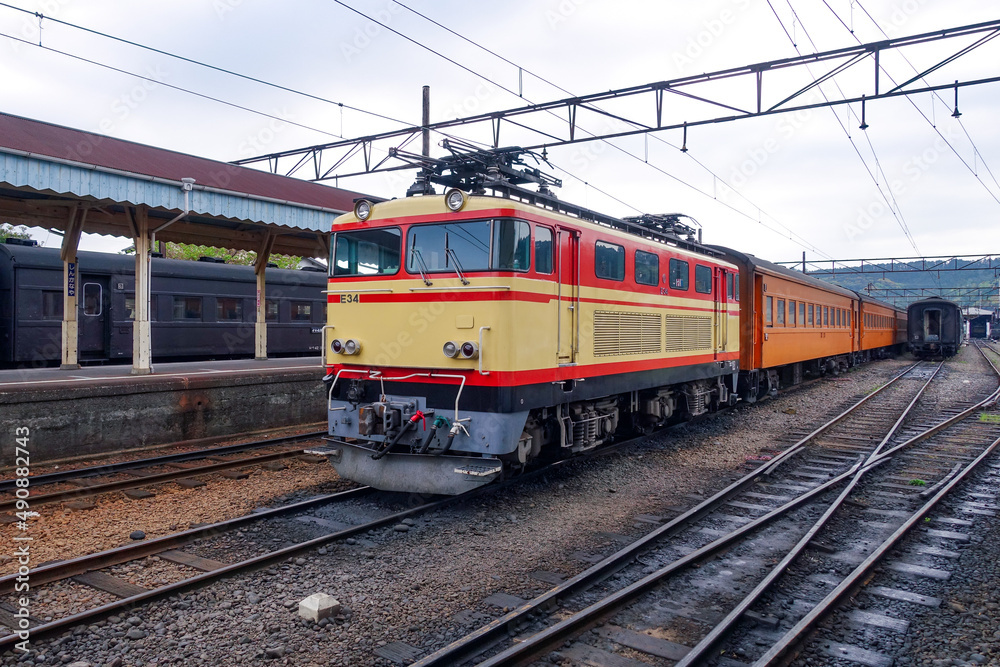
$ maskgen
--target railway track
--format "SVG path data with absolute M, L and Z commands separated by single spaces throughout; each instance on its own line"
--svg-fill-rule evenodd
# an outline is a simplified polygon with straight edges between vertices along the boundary
M 336 523 L 315 515 L 318 510 L 379 494 L 400 500 L 399 494 L 391 494 L 364 487 L 318 497 L 153 539 L 67 560 L 41 565 L 30 570 L 32 588 L 69 580 L 118 596 L 116 600 L 63 618 L 45 622 L 32 618 L 32 638 L 44 638 L 188 590 L 207 585 L 222 578 L 268 566 L 297 555 L 454 504 L 464 503 L 475 497 L 500 491 L 511 485 L 544 475 L 558 468 L 589 458 L 603 456 L 642 440 L 647 436 L 617 442 L 582 456 L 558 461 L 506 481 L 480 488 L 465 494 L 430 501 L 400 511 L 384 512 L 378 518 L 351 525 L 337 526 L 328 532 L 322 532 Z M 286 528 L 297 516 L 322 533 L 294 544 L 229 563 L 202 557 L 182 548 L 204 540 L 236 531 L 247 531 L 251 525 L 279 519 Z M 204 571 L 153 589 L 145 589 L 115 577 L 111 568 L 153 556 Z M 0 595 L 12 593 L 17 575 L 0 576 Z M 18 639 L 16 635 L 0 636 L 0 651 L 13 645 Z M 2 605 L 0 605 L 0 627 L 11 627 Z
M 156 484 L 216 473 L 306 456 L 304 448 L 288 446 L 322 437 L 325 431 L 314 432 L 154 457 L 31 476 L 32 501 L 32 507 L 52 503 L 85 499 L 106 493 L 146 487 Z M 8 512 L 16 507 L 16 499 L 13 494 L 15 479 L 0 480 L 0 491 L 8 494 L 6 498 L 0 499 L 0 512 Z M 276 451 L 240 458 L 239 453 L 275 448 Z M 73 486 L 45 493 L 38 491 L 61 485 Z
M 981 439 L 983 428 L 972 428 L 970 418 L 986 401 L 958 401 L 946 409 L 946 418 L 927 424 L 934 407 L 921 406 L 920 395 L 941 369 L 925 363 L 913 366 L 752 473 L 630 545 L 471 634 L 412 664 L 416 667 L 470 664 L 489 652 L 482 665 L 523 665 L 550 653 L 580 663 L 643 665 L 665 660 L 686 664 L 750 664 L 718 655 L 738 655 L 734 647 L 719 648 L 728 637 L 738 635 L 736 624 L 747 621 L 776 629 L 797 623 L 814 609 L 817 619 L 824 613 L 818 604 L 807 609 L 781 610 L 780 617 L 753 608 L 805 551 L 836 550 L 824 539 L 824 528 L 839 507 L 858 508 L 857 492 L 871 493 L 872 488 L 901 493 L 895 486 L 914 488 L 898 480 L 900 473 L 920 464 L 935 494 L 944 494 L 970 472 L 955 465 L 958 458 L 982 460 L 968 454 L 970 440 Z M 751 638 L 749 650 L 741 645 L 742 658 L 757 658 L 773 644 L 777 648 L 777 637 Z M 963 453 L 931 456 L 940 438 L 947 434 L 962 441 Z M 902 532 L 929 512 L 925 503 L 904 521 L 897 510 L 888 511 Z M 799 627 L 780 653 L 809 632 Z M 869 554 L 851 553 L 849 558 L 866 564 Z M 857 532 L 838 538 L 858 545 Z M 867 501 L 863 508 L 880 510 Z M 920 454 L 906 454 L 919 446 Z

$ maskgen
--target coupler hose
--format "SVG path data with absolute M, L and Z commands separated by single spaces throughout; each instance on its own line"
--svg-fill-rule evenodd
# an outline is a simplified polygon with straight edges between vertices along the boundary
M 418 454 L 426 454 L 434 437 L 437 430 L 443 427 L 447 428 L 450 424 L 449 420 L 445 417 L 439 415 L 434 421 L 430 429 L 425 436 L 418 451 Z
M 436 453 L 436 455 L 442 455 L 448 452 L 452 446 L 454 440 L 458 433 L 463 429 L 459 422 L 455 422 L 449 431 L 449 434 L 443 449 Z
M 378 460 L 385 456 L 399 441 L 404 434 L 410 430 L 415 428 L 417 422 L 425 419 L 424 413 L 418 409 L 413 416 L 404 424 L 389 443 L 381 448 L 371 455 L 372 460 Z

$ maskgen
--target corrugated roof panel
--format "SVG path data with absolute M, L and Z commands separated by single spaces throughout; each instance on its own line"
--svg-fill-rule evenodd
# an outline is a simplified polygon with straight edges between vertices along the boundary
M 167 210 L 184 210 L 184 194 L 176 185 L 157 182 L 80 167 L 46 161 L 43 157 L 25 157 L 2 152 L 0 147 L 0 174 L 3 182 L 16 187 L 136 205 L 142 204 Z M 336 213 L 232 194 L 196 189 L 191 194 L 191 210 L 197 214 L 325 232 L 329 231 Z
M 194 178 L 199 185 L 310 206 L 346 211 L 353 209 L 353 200 L 364 195 L 354 192 L 181 153 L 7 114 L 0 113 L 0 147 L 148 176 L 176 181 L 187 177 Z

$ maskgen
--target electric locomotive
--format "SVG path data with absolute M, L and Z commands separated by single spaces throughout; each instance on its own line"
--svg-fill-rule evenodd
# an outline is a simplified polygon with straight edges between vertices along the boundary
M 495 151 L 456 151 L 447 159 L 420 158 L 423 170 L 406 198 L 389 201 L 358 200 L 354 211 L 335 220 L 331 245 L 327 319 L 323 345 L 327 364 L 330 458 L 340 475 L 385 490 L 457 494 L 520 470 L 538 457 L 570 455 L 596 447 L 627 431 L 636 433 L 735 403 L 739 362 L 739 283 L 737 266 L 696 241 L 693 228 L 679 214 L 616 219 L 558 201 L 548 190 L 560 182 L 525 163 L 520 148 Z M 434 193 L 434 183 L 448 188 L 443 195 Z M 522 186 L 538 184 L 537 193 Z

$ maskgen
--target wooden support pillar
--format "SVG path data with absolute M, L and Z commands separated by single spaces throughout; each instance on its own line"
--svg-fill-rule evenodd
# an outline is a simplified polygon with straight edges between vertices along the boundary
M 78 338 L 79 334 L 78 321 L 78 271 L 77 254 L 79 242 L 88 210 L 77 205 L 71 209 L 66 231 L 62 241 L 61 254 L 64 268 L 63 291 L 63 317 L 61 335 L 62 360 L 61 370 L 74 370 L 79 368 L 78 351 Z
M 150 288 L 150 278 L 151 244 L 148 211 L 147 206 L 141 205 L 133 209 L 127 209 L 129 219 L 131 224 L 135 246 L 135 316 L 133 324 L 133 360 L 132 375 L 145 375 L 153 372 L 151 361 Z
M 267 230 L 258 253 L 254 267 L 256 276 L 257 292 L 256 307 L 255 342 L 255 359 L 262 360 L 267 360 L 267 334 L 266 311 L 266 284 L 265 277 L 267 264 L 274 244 L 275 236 L 272 231 Z

